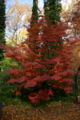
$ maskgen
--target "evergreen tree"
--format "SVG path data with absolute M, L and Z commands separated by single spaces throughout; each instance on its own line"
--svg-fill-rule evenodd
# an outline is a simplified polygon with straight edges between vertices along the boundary
M 0 43 L 5 43 L 5 34 L 4 36 L 5 30 L 5 0 L 0 0 Z M 4 50 L 0 49 L 0 61 L 3 57 L 3 51 Z
M 35 23 L 36 21 L 37 23 L 38 17 L 38 0 L 33 0 L 33 4 L 32 13 L 31 24 Z
M 30 40 L 32 36 L 35 36 L 31 33 L 33 33 L 33 30 L 32 29 L 35 24 L 38 23 L 39 14 L 38 13 L 38 0 L 33 0 L 32 14 L 30 25 L 30 27 L 28 31 L 31 35 L 29 37 Z M 38 37 L 40 30 L 38 28 L 36 31 L 35 37 Z M 34 47 L 36 43 L 34 40 Z M 28 41 L 30 42 L 31 45 L 32 43 L 32 41 Z M 37 51 L 37 50 L 36 49 L 36 51 Z
M 62 0 L 44 0 L 44 13 L 48 20 L 50 20 L 52 24 L 55 24 L 59 22 L 60 21 L 60 17 L 61 5 L 60 1 Z
M 59 21 L 60 23 L 60 15 L 61 9 L 61 5 L 60 1 L 62 0 L 44 0 L 44 11 L 45 17 L 48 23 L 50 22 L 51 25 L 52 23 L 54 25 L 58 23 Z M 52 43 L 49 47 L 48 49 L 57 48 L 62 47 L 63 43 L 63 41 L 61 37 L 59 41 L 52 42 Z M 53 56 L 56 56 L 56 52 L 51 55 L 50 54 L 51 59 Z M 48 24 L 48 25 L 49 25 L 49 24 Z

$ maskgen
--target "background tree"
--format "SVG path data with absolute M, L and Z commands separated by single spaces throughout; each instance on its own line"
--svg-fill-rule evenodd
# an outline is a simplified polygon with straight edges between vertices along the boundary
M 80 19 L 80 6 L 79 8 L 80 4 L 80 1 L 74 0 L 72 0 L 72 2 L 65 11 L 65 5 L 64 7 L 61 14 L 62 18 L 66 21 L 64 22 L 68 22 L 71 26 L 71 35 L 72 33 L 75 38 L 79 38 L 80 37 L 79 32 L 80 34 L 80 23 L 79 25 Z
M 0 43 L 5 43 L 5 0 L 0 0 Z M 0 61 L 3 57 L 3 51 L 4 50 L 0 49 Z
M 29 24 L 31 17 L 31 8 L 29 4 L 27 3 L 22 4 L 17 0 L 15 0 L 14 3 L 15 4 L 8 4 L 7 6 L 8 8 L 6 12 L 6 39 L 8 44 L 15 45 L 23 41 L 24 41 L 25 38 L 26 40 L 25 34 L 27 34 L 27 27 Z
M 49 20 L 51 24 L 56 24 L 60 22 L 60 15 L 61 9 L 61 5 L 60 1 L 62 0 L 44 0 L 44 12 L 45 18 L 49 23 Z M 61 41 L 56 41 L 51 44 L 48 49 L 54 48 L 57 47 L 55 48 L 62 46 L 63 42 L 63 39 L 62 41 L 60 40 Z M 52 57 L 56 55 L 56 52 L 51 55 Z M 60 39 L 62 39 L 61 37 Z M 48 25 L 49 25 L 49 24 L 48 23 Z
M 74 37 L 79 38 L 80 38 L 80 1 L 76 1 L 76 2 L 73 6 L 73 8 L 71 12 L 72 18 L 73 19 L 70 19 L 71 22 L 73 26 L 73 29 Z
M 44 13 L 48 20 L 49 19 L 53 25 L 54 24 L 55 24 L 59 22 L 60 20 L 61 4 L 60 1 L 62 0 L 44 0 Z
M 33 0 L 33 2 L 32 13 L 31 24 L 32 24 L 38 21 L 38 16 L 39 18 L 38 11 L 38 0 Z

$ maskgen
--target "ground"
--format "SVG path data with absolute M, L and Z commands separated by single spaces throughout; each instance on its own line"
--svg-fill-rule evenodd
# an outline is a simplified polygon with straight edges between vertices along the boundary
M 52 103 L 50 103 L 44 106 L 35 107 L 31 106 L 22 107 L 20 106 L 12 105 L 4 107 L 3 112 L 3 118 L 0 120 L 80 120 L 80 104 L 76 104 L 78 105 L 71 103 L 63 103 L 59 102 L 54 104 Z

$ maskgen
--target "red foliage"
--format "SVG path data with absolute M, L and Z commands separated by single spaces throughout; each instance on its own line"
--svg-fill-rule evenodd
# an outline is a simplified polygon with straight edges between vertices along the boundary
M 28 98 L 29 96 L 29 98 L 32 102 L 33 103 L 38 103 L 42 100 L 46 101 L 51 99 L 51 95 L 52 97 L 54 93 L 53 92 L 51 89 L 43 89 L 45 90 L 41 90 L 37 93 L 33 93 L 29 94 Z
M 40 99 L 39 100 L 39 95 L 37 93 L 33 93 L 32 91 L 32 93 L 28 95 L 29 100 L 33 103 L 39 103 Z
M 33 90 L 33 91 L 34 92 L 29 92 L 28 96 L 29 100 L 33 103 L 38 103 L 42 100 L 50 100 L 51 98 L 54 94 L 56 89 L 62 89 L 66 92 L 71 92 L 72 90 L 71 86 L 72 82 L 72 80 L 71 78 L 74 72 L 72 70 L 72 58 L 71 54 L 72 46 L 71 48 L 72 43 L 68 39 L 67 41 L 62 38 L 63 36 L 66 37 L 66 35 L 67 35 L 65 31 L 67 28 L 65 24 L 61 23 L 53 26 L 54 25 L 47 25 L 46 22 L 41 20 L 37 25 L 34 24 L 29 30 L 29 38 L 19 45 L 16 46 L 18 47 L 13 47 L 7 46 L 5 55 L 8 57 L 15 59 L 18 63 L 20 67 L 18 68 L 12 68 L 10 72 L 8 74 L 12 75 L 11 76 L 11 78 L 8 82 L 8 83 L 12 83 L 17 82 L 15 83 L 20 83 L 20 87 L 22 85 L 21 89 L 25 89 L 28 90 L 29 88 Z M 38 91 L 36 92 L 35 93 L 34 90 L 37 88 Z M 19 94 L 20 88 L 19 91 L 16 93 Z M 43 87 L 46 86 L 46 89 Z

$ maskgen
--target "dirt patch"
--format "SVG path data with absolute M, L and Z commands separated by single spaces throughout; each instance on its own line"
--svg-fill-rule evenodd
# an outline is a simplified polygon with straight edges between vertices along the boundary
M 80 120 L 80 105 L 76 105 L 71 103 L 69 104 L 54 104 L 56 105 L 52 104 L 49 104 L 43 107 L 36 107 L 38 108 L 32 107 L 27 107 L 29 108 L 25 107 L 13 106 L 14 105 L 10 106 L 6 106 L 3 110 L 3 118 L 0 120 Z

